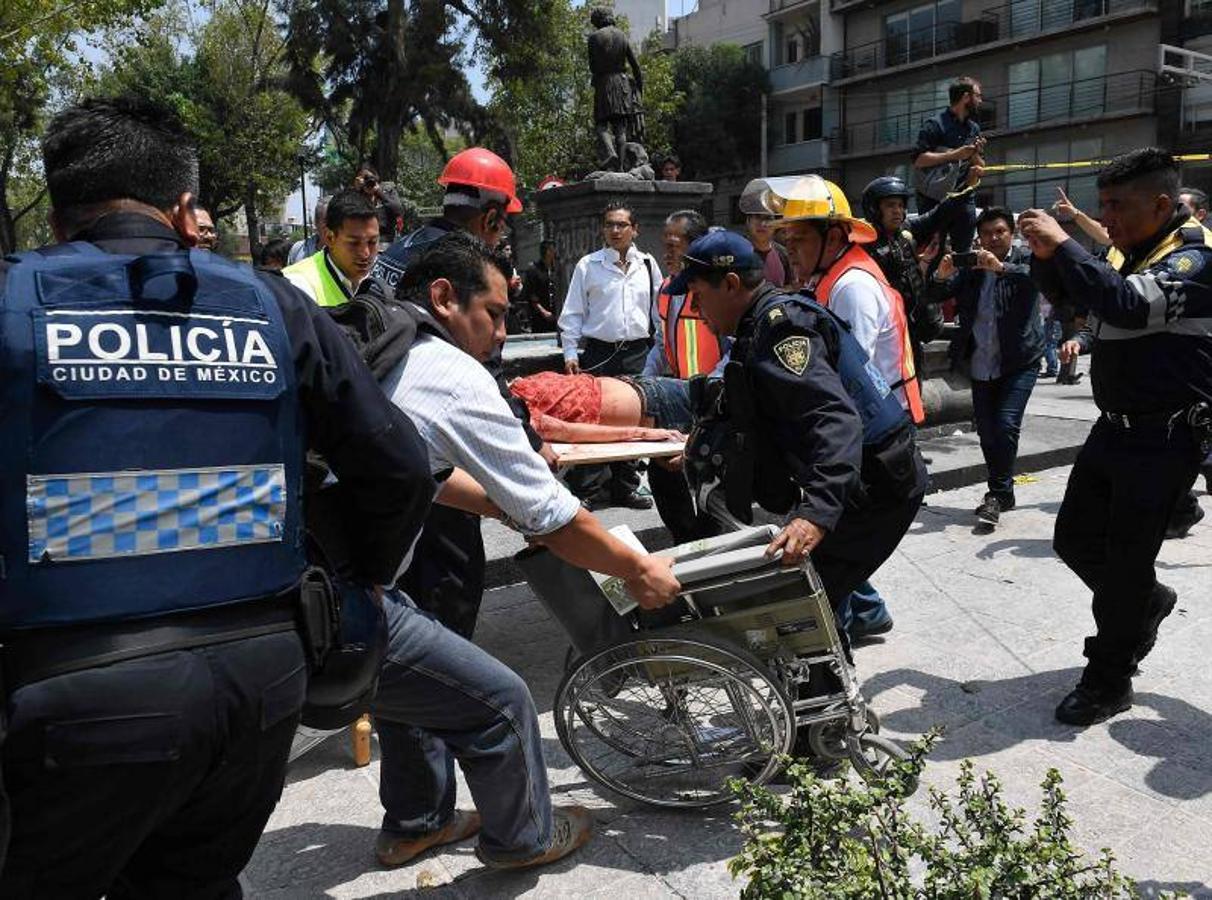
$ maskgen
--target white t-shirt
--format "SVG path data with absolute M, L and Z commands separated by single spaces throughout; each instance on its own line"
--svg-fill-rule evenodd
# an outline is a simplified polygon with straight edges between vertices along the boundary
M 870 273 L 853 267 L 836 280 L 829 297 L 829 309 L 850 326 L 852 333 L 890 386 L 902 381 L 901 360 L 903 349 L 902 338 L 896 327 L 888 299 L 878 281 Z M 908 408 L 904 392 L 898 388 L 895 392 L 903 407 Z

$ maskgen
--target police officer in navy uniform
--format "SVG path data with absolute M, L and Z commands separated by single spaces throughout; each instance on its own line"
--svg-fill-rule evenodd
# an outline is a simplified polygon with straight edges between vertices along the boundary
M 433 494 L 425 450 L 409 420 L 394 408 L 328 315 L 278 276 L 255 272 L 198 249 L 192 206 L 198 178 L 196 154 L 170 111 L 135 100 L 88 101 L 54 118 L 42 146 L 56 237 L 65 243 L 0 262 L 0 627 L 8 734 L 2 752 L 14 823 L 0 897 L 239 897 L 239 877 L 278 798 L 309 677 L 295 615 L 304 561 L 300 492 L 305 449 L 320 450 L 346 490 L 355 576 L 367 587 L 391 582 Z
M 914 444 L 912 424 L 891 389 L 841 320 L 805 296 L 787 294 L 764 281 L 762 264 L 745 239 L 721 230 L 694 241 L 683 258 L 683 269 L 669 289 L 676 292 L 694 291 L 701 311 L 717 334 L 736 337 L 716 410 L 728 422 L 723 486 L 731 514 L 745 521 L 751 498 L 768 511 L 787 515 L 786 524 L 767 549 L 789 565 L 799 564 L 809 553 L 834 606 L 870 576 L 892 554 L 920 507 L 927 483 L 925 467 Z M 687 452 L 687 465 L 693 468 L 713 452 L 709 445 L 703 453 L 697 433 Z
M 1096 634 L 1085 641 L 1087 664 L 1079 684 L 1055 709 L 1059 721 L 1084 726 L 1100 722 L 1132 706 L 1131 678 L 1155 642 L 1159 625 L 1176 604 L 1176 592 L 1157 581 L 1154 564 L 1173 508 L 1192 481 L 1212 439 L 1212 251 L 1208 233 L 1179 201 L 1178 165 L 1167 151 L 1146 147 L 1114 159 L 1098 176 L 1101 219 L 1113 244 L 1105 262 L 1091 255 L 1043 210 L 1027 210 L 1018 223 L 1033 252 L 1032 274 L 1043 291 L 1059 283 L 1070 297 L 1080 297 L 1089 307 L 1093 339 L 1091 376 L 1095 401 L 1102 413 L 1075 462 L 1055 526 L 1054 549 L 1092 591 Z

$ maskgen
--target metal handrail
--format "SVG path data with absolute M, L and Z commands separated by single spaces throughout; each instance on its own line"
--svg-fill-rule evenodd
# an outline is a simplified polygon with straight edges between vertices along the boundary
M 985 97 L 981 122 L 983 130 L 1014 130 L 1046 125 L 1055 121 L 1092 117 L 1138 109 L 1151 109 L 1154 103 L 1157 81 L 1156 73 L 1146 70 L 1134 70 L 1055 84 L 1037 85 L 1029 89 L 1007 90 Z M 920 113 L 905 113 L 856 123 L 834 130 L 830 137 L 830 153 L 840 155 L 878 151 L 911 145 L 925 116 Z M 1035 115 L 1028 120 L 1015 120 L 1015 103 L 1027 102 L 1032 97 Z
M 1059 3 L 1054 0 L 1038 0 L 1035 4 L 1010 2 L 982 11 L 979 17 L 960 21 L 940 22 L 893 37 L 886 36 L 832 54 L 832 76 L 837 80 L 875 72 L 887 68 L 927 60 L 943 54 L 990 44 L 1004 38 L 1026 38 L 1066 29 L 1080 22 L 1126 12 L 1157 9 L 1157 0 L 1072 0 L 1068 3 Z

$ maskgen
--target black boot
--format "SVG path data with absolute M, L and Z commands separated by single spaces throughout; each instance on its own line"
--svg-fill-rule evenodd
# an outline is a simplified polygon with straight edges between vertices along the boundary
M 1066 724 L 1080 726 L 1088 726 L 1102 722 L 1131 707 L 1134 699 L 1130 682 L 1123 688 L 1090 685 L 1083 681 L 1060 702 L 1055 711 L 1056 720 Z
M 1150 595 L 1150 616 L 1146 622 L 1144 634 L 1134 659 L 1135 664 L 1141 662 L 1153 648 L 1156 642 L 1160 624 L 1172 611 L 1176 604 L 1177 596 L 1176 591 L 1168 586 L 1158 582 Z

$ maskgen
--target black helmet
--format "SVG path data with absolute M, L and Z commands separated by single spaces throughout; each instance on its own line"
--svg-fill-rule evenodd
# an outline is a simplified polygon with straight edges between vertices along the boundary
M 881 176 L 871 181 L 863 191 L 861 199 L 861 206 L 864 217 L 878 229 L 882 228 L 880 218 L 880 201 L 885 198 L 900 197 L 908 204 L 910 191 L 904 181 L 895 176 Z

